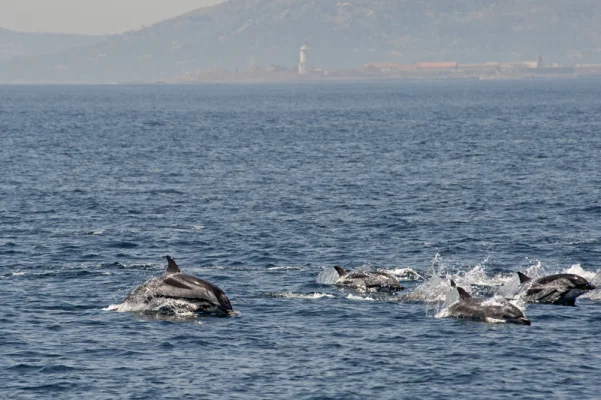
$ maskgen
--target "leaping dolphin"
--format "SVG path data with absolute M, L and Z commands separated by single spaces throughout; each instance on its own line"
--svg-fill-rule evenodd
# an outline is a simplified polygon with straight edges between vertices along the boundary
M 573 274 L 559 274 L 551 275 L 536 279 L 533 279 L 520 272 L 517 272 L 520 280 L 521 287 L 518 293 L 525 301 L 533 303 L 549 303 L 553 304 L 575 306 L 576 298 L 587 292 L 595 289 L 594 285 L 581 276 Z
M 333 268 L 338 272 L 339 278 L 334 284 L 338 286 L 343 286 L 367 292 L 382 291 L 399 291 L 404 289 L 404 287 L 400 285 L 398 279 L 393 275 L 383 271 L 377 271 L 373 272 L 361 271 L 348 272 L 338 265 Z
M 141 302 L 148 304 L 163 300 L 177 300 L 182 302 L 181 307 L 188 311 L 199 312 L 215 312 L 229 315 L 233 311 L 232 306 L 228 298 L 220 288 L 209 282 L 190 275 L 183 274 L 171 256 L 166 256 L 168 262 L 168 266 L 165 272 L 162 276 L 153 278 L 144 283 L 127 296 L 124 302 L 134 303 Z
M 492 298 L 474 298 L 466 291 L 462 287 L 458 287 L 453 280 L 450 285 L 455 288 L 459 294 L 459 300 L 451 305 L 447 311 L 447 315 L 457 318 L 462 318 L 488 322 L 502 322 L 526 325 L 531 325 L 531 321 L 527 319 L 520 309 L 515 306 L 505 299 L 497 296 Z

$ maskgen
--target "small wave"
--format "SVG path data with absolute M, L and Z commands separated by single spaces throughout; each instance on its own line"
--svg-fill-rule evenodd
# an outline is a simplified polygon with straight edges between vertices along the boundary
M 574 241 L 570 242 L 567 242 L 567 245 L 578 245 L 589 244 L 593 244 L 597 243 L 597 239 L 585 239 L 581 240 Z
M 55 374 L 57 373 L 62 374 L 67 373 L 73 371 L 79 371 L 83 369 L 80 367 L 77 368 L 64 365 L 47 365 L 42 367 L 39 371 L 41 373 L 51 374 Z
M 117 242 L 109 244 L 109 247 L 113 248 L 126 249 L 130 249 L 138 247 L 138 244 L 133 242 L 123 241 L 119 241 L 121 242 Z
M 18 271 L 20 272 L 14 272 L 13 271 L 12 276 L 21 276 L 25 275 L 25 272 L 24 272 Z
M 274 267 L 270 267 L 266 269 L 269 271 L 287 271 L 291 270 L 302 271 L 304 268 L 296 266 L 276 266 Z
M 320 293 L 317 292 L 305 294 L 288 292 L 268 292 L 263 295 L 268 297 L 281 298 L 289 298 L 312 299 L 331 298 L 335 297 L 332 294 Z
M 31 371 L 39 371 L 41 367 L 38 365 L 20 363 L 6 368 L 8 370 L 15 370 L 20 372 Z

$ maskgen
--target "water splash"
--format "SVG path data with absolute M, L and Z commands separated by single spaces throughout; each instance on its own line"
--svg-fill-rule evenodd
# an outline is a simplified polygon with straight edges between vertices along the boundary
M 414 281 L 419 280 L 424 278 L 416 271 L 410 268 L 394 268 L 389 270 L 387 269 L 378 269 L 378 271 L 385 272 L 393 275 L 400 281 Z
M 147 303 L 142 303 L 129 301 L 125 301 L 120 304 L 112 304 L 102 310 L 108 311 L 125 312 L 152 313 L 179 318 L 191 318 L 197 316 L 194 305 L 184 300 L 159 298 L 155 298 Z
M 562 273 L 579 275 L 587 280 L 597 284 L 594 282 L 599 272 L 587 271 L 582 268 L 580 264 L 575 264 L 565 269 Z
M 349 294 L 345 297 L 350 300 L 361 301 L 376 301 L 376 299 L 368 296 L 361 296 L 350 294 Z
M 535 263 L 526 269 L 523 273 L 532 278 L 537 278 L 541 277 L 545 274 L 544 273 L 541 261 L 539 260 L 535 260 Z
M 340 277 L 337 271 L 332 267 L 327 267 L 329 268 L 326 268 L 317 275 L 316 281 L 318 284 L 331 285 L 335 283 Z
M 448 294 L 449 285 L 449 281 L 447 272 L 441 256 L 437 253 L 433 259 L 428 274 L 430 278 L 426 280 L 418 286 L 410 293 L 403 297 L 409 300 L 430 303 L 443 302 Z
M 598 288 L 585 294 L 580 297 L 595 301 L 601 301 L 601 270 L 597 270 L 596 272 L 591 271 L 587 271 L 582 268 L 580 264 L 575 264 L 565 270 L 565 273 L 569 273 L 579 275 L 586 279 Z
M 506 283 L 497 289 L 497 292 L 499 295 L 509 299 L 514 298 L 518 294 L 521 285 L 519 277 L 516 272 L 511 275 Z

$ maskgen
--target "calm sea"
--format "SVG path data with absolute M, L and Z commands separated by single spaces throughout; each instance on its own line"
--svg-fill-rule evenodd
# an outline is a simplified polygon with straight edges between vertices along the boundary
M 406 295 L 425 287 L 432 278 L 453 276 L 490 292 L 520 271 L 579 271 L 592 279 L 601 267 L 601 81 L 540 81 L 504 82 L 349 83 L 285 85 L 106 86 L 0 86 L 0 298 L 0 398 L 13 399 L 366 399 L 599 398 L 601 366 L 601 294 L 578 299 L 577 307 L 530 305 L 524 309 L 533 326 L 476 323 L 436 317 L 438 304 Z M 165 270 L 167 253 L 173 256 L 185 272 L 212 281 L 223 289 L 239 313 L 238 317 L 178 319 L 155 314 L 111 311 L 134 287 Z M 336 264 L 349 269 L 414 269 L 425 278 L 404 283 L 406 290 L 392 297 L 353 293 L 315 282 L 319 273 Z

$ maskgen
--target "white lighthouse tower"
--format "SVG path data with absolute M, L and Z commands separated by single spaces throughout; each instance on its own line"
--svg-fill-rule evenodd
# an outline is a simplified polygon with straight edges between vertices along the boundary
M 308 53 L 309 48 L 306 42 L 301 46 L 300 51 L 300 58 L 298 66 L 298 73 L 302 75 L 303 74 L 307 74 L 309 70 L 307 53 Z

